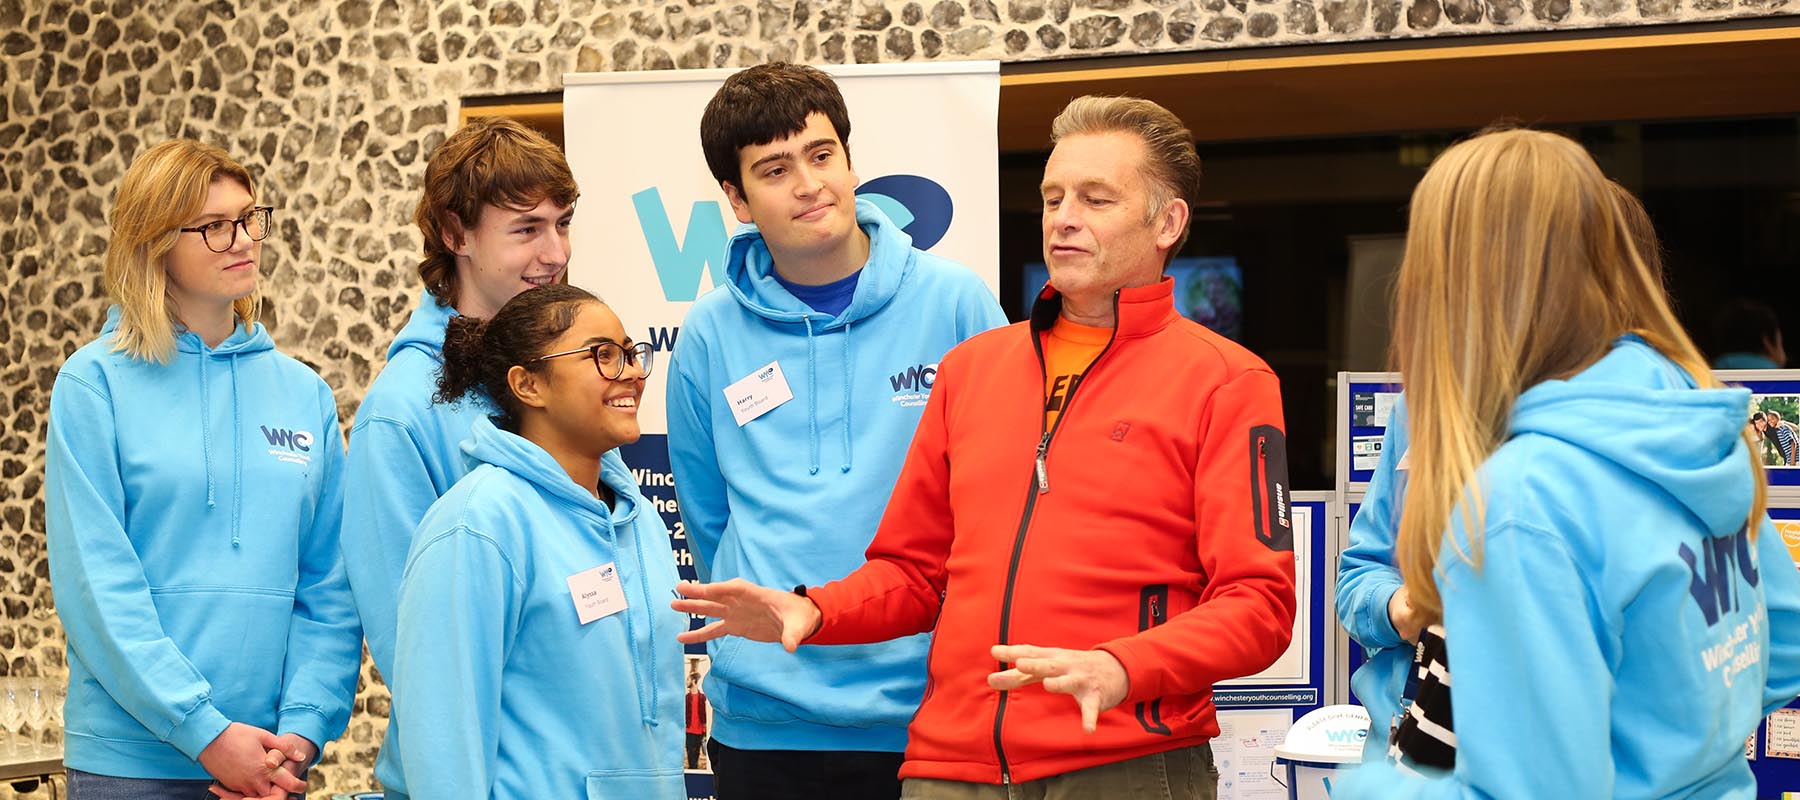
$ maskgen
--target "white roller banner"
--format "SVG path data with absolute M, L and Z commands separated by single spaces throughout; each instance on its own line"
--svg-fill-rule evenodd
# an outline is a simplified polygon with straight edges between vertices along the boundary
M 566 73 L 564 107 L 567 155 L 581 191 L 574 222 L 570 281 L 608 300 L 633 340 L 652 343 L 657 361 L 640 409 L 643 439 L 623 454 L 670 528 L 684 578 L 693 576 L 666 450 L 665 384 L 669 359 L 690 303 L 723 283 L 725 242 L 738 223 L 705 162 L 698 137 L 702 110 L 731 70 L 683 70 L 630 73 Z M 875 202 L 924 249 L 970 267 L 997 293 L 999 252 L 997 125 L 999 62 L 982 62 L 825 66 L 845 96 L 852 127 L 848 145 L 854 170 L 862 181 L 856 195 Z M 689 783 L 692 797 L 710 797 L 710 775 L 692 774 Z M 704 647 L 690 648 L 690 672 L 704 672 Z M 688 767 L 705 768 L 703 753 Z
M 574 221 L 570 281 L 607 299 L 636 340 L 651 342 L 665 358 L 693 299 L 723 283 L 725 241 L 738 224 L 720 188 L 706 167 L 699 140 L 699 123 L 706 104 L 732 69 L 565 74 L 565 128 L 568 159 L 582 192 Z M 837 79 L 853 125 L 848 147 L 860 184 L 857 196 L 875 201 L 924 249 L 971 267 L 997 294 L 999 257 L 997 137 L 998 61 L 820 67 Z M 640 420 L 645 434 L 665 435 L 664 371 L 658 368 L 649 380 Z

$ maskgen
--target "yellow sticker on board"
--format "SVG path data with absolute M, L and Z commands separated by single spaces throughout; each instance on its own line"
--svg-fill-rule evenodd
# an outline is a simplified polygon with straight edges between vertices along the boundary
M 1791 557 L 1800 565 L 1800 520 L 1774 520 L 1774 524 L 1777 531 L 1781 536 Z

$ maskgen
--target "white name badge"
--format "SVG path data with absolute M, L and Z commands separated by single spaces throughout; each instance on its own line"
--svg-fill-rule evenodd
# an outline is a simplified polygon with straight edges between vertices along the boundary
M 614 563 L 610 563 L 569 576 L 567 581 L 580 623 L 584 625 L 626 609 L 628 604 Z
M 726 387 L 723 391 L 735 420 L 740 427 L 792 399 L 793 395 L 778 362 L 770 362 L 744 378 Z

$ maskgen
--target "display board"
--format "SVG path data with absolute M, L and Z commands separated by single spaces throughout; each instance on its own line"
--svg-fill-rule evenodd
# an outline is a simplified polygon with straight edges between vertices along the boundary
M 1340 646 L 1336 652 L 1341 656 L 1335 670 L 1335 677 L 1341 682 L 1343 702 L 1362 705 L 1350 684 L 1350 677 L 1367 661 L 1367 652 L 1343 627 L 1334 613 L 1332 620 Z M 1345 512 L 1341 529 L 1342 536 L 1338 553 L 1348 548 L 1350 527 L 1362 503 L 1363 495 L 1359 493 L 1343 506 Z
M 1348 493 L 1365 491 L 1379 460 L 1382 440 L 1401 389 L 1399 373 L 1365 373 L 1339 372 L 1338 377 L 1338 399 L 1335 416 L 1337 439 L 1335 475 L 1340 501 L 1344 501 Z
M 1748 388 L 1752 393 L 1750 405 L 1746 410 L 1747 423 L 1754 415 L 1763 417 L 1762 428 L 1757 431 L 1759 455 L 1763 457 L 1770 487 L 1789 487 L 1800 491 L 1800 370 L 1722 370 L 1714 373 L 1718 379 L 1732 385 Z M 1780 432 L 1774 430 L 1778 424 Z
M 1333 413 L 1336 441 L 1334 476 L 1340 517 L 1331 550 L 1333 567 L 1329 582 L 1335 597 L 1337 565 L 1343 551 L 1348 548 L 1350 527 L 1379 461 L 1386 431 L 1392 419 L 1402 386 L 1399 372 L 1338 372 L 1337 377 L 1337 400 Z M 1350 685 L 1350 678 L 1366 659 L 1366 652 L 1343 628 L 1334 611 L 1330 621 L 1331 659 L 1327 682 L 1338 702 L 1360 703 Z
M 1297 611 L 1292 639 L 1286 652 L 1270 667 L 1254 675 L 1215 684 L 1213 699 L 1219 709 L 1268 708 L 1292 708 L 1297 715 L 1325 705 L 1326 655 L 1330 626 L 1326 621 L 1334 618 L 1327 582 L 1332 493 L 1321 491 L 1292 492 L 1290 510 L 1296 534 L 1294 538 Z
M 1800 699 L 1762 721 L 1746 748 L 1752 770 L 1757 777 L 1757 798 L 1781 798 L 1788 792 L 1800 793 Z M 1800 561 L 1800 503 L 1787 492 L 1776 490 L 1771 492 L 1769 515 L 1775 523 L 1777 534 L 1782 536 L 1790 554 Z
M 1287 651 L 1269 668 L 1257 674 L 1215 684 L 1213 696 L 1222 732 L 1211 744 L 1219 774 L 1218 800 L 1282 800 L 1288 793 L 1270 771 L 1274 750 L 1295 720 L 1309 711 L 1340 701 L 1341 696 L 1331 682 L 1337 634 L 1341 634 L 1333 608 L 1338 530 L 1343 514 L 1330 491 L 1292 492 L 1290 510 L 1295 527 L 1296 589 L 1297 610 L 1293 638 Z

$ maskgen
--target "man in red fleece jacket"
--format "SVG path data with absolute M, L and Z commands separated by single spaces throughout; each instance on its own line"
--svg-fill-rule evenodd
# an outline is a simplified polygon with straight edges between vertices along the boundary
M 944 356 L 931 396 L 865 565 L 839 582 L 787 592 L 742 582 L 685 585 L 675 608 L 720 619 L 683 637 L 697 642 L 728 634 L 796 646 L 870 642 L 935 629 L 925 698 L 912 723 L 902 776 L 904 797 L 927 800 L 1023 797 L 1214 798 L 1217 778 L 1208 741 L 1219 732 L 1210 689 L 1215 682 L 1258 672 L 1288 646 L 1295 607 L 1284 432 L 1277 378 L 1257 356 L 1175 313 L 1165 267 L 1185 241 L 1201 170 L 1190 134 L 1178 119 L 1155 103 L 1131 98 L 1082 97 L 1072 102 L 1053 123 L 1054 148 L 1042 182 L 1044 254 L 1051 275 L 1028 322 L 977 335 Z

